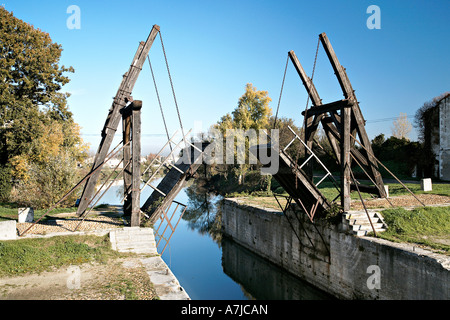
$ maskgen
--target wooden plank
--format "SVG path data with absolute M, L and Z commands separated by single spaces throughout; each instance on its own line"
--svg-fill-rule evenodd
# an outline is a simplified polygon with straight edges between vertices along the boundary
M 104 160 L 109 150 L 119 123 L 121 118 L 119 112 L 126 104 L 126 100 L 130 97 L 135 84 L 150 49 L 160 29 L 158 25 L 154 25 L 145 43 L 141 42 L 139 45 L 128 71 L 123 77 L 121 84 L 118 90 L 108 114 L 102 133 L 102 139 L 94 159 L 94 163 L 91 172 L 93 172 Z M 95 189 L 95 186 L 101 171 L 95 171 L 86 182 L 77 211 L 77 215 L 81 216 L 85 213 L 86 209 Z
M 124 199 L 123 210 L 125 216 L 131 216 L 131 200 L 132 178 L 132 171 L 131 173 L 132 164 L 130 163 L 131 157 L 131 148 L 130 144 L 131 134 L 131 113 L 127 112 L 122 112 L 123 142 L 125 146 L 123 149 L 123 161 L 124 169 L 123 173 L 124 187 Z
M 132 178 L 131 201 L 131 225 L 132 227 L 140 225 L 140 192 L 141 172 L 140 168 L 141 148 L 141 115 L 142 101 L 138 100 L 132 103 L 132 142 L 131 140 L 132 148 Z

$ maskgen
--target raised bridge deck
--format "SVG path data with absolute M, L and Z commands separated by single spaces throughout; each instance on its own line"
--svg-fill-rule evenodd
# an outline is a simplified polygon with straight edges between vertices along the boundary
M 182 189 L 187 181 L 193 176 L 201 164 L 201 159 L 202 153 L 190 145 L 190 147 L 183 149 L 183 155 L 189 152 L 186 157 L 182 156 L 172 167 L 161 181 L 141 208 L 142 211 L 148 214 L 151 222 L 154 223 L 168 207 L 173 202 L 175 198 Z M 202 152 L 203 152 L 208 145 L 208 143 L 203 143 L 201 147 Z M 188 159 L 190 154 L 190 161 L 185 161 Z
M 313 211 L 321 211 L 329 209 L 331 206 L 328 200 L 323 195 L 302 169 L 298 166 L 296 166 L 295 162 L 285 151 L 281 150 L 278 153 L 279 167 L 278 171 L 272 175 L 280 184 L 284 189 L 300 207 L 306 207 L 306 210 L 310 211 L 313 206 L 318 207 Z M 267 150 L 271 145 L 258 145 L 250 147 L 250 151 L 260 160 L 261 150 L 266 155 L 276 151 L 272 149 L 271 150 Z

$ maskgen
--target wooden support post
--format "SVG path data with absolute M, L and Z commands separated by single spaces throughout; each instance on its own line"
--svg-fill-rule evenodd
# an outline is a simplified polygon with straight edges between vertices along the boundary
M 112 142 L 120 120 L 120 110 L 126 106 L 126 100 L 130 97 L 137 79 L 151 47 L 160 29 L 158 25 L 154 25 L 145 43 L 141 42 L 139 45 L 128 72 L 124 75 L 121 83 L 108 114 L 102 133 L 102 139 L 95 157 L 93 166 L 91 170 L 93 173 L 86 182 L 77 211 L 77 216 L 82 216 L 85 212 L 94 192 L 96 183 L 98 179 L 100 171 L 94 171 L 104 161 Z
M 341 120 L 342 118 L 341 127 L 340 141 L 341 143 L 341 205 L 345 213 L 350 209 L 350 203 L 351 199 L 350 197 L 351 167 L 350 144 L 351 143 L 350 138 L 351 116 L 351 109 L 347 108 L 341 108 Z
M 131 216 L 131 200 L 132 178 L 132 165 L 130 161 L 131 159 L 131 148 L 130 144 L 131 136 L 131 123 L 132 125 L 131 113 L 128 108 L 122 110 L 123 143 L 125 146 L 123 150 L 123 161 L 124 169 L 123 173 L 124 187 L 124 202 L 123 206 L 124 216 Z
M 142 101 L 136 100 L 130 105 L 131 109 L 132 129 L 132 139 L 131 143 L 132 159 L 132 174 L 131 197 L 131 226 L 140 226 L 140 194 L 141 172 L 140 168 L 141 148 L 141 115 Z
M 132 177 L 131 200 L 131 226 L 140 226 L 140 194 L 141 172 L 140 168 L 141 148 L 141 115 L 142 101 L 138 100 L 133 102 L 131 106 L 132 118 Z

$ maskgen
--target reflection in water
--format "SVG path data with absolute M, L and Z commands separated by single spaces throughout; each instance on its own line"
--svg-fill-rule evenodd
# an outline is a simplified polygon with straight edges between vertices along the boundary
M 222 238 L 222 264 L 224 272 L 243 287 L 247 294 L 258 300 L 313 300 L 332 299 L 331 296 L 312 286 L 308 283 L 288 273 L 279 267 L 248 250 L 235 242 L 226 237 Z
M 248 299 L 277 300 L 306 300 L 331 299 L 331 296 L 312 286 L 308 283 L 290 274 L 284 270 L 265 259 L 248 250 L 226 237 L 222 237 L 221 228 L 221 214 L 220 197 L 210 194 L 205 189 L 193 184 L 184 190 L 188 197 L 188 208 L 183 218 L 191 229 L 196 230 L 203 235 L 209 235 L 217 244 L 222 250 L 222 264 L 223 272 L 240 285 L 242 292 Z
M 216 242 L 220 247 L 220 242 L 222 237 L 221 230 L 221 215 L 217 213 L 220 209 L 220 203 L 221 197 L 207 192 L 207 190 L 194 183 L 185 189 L 185 192 L 188 198 L 187 208 L 182 220 L 187 221 L 190 228 L 197 231 L 203 235 L 209 234 L 214 242 Z

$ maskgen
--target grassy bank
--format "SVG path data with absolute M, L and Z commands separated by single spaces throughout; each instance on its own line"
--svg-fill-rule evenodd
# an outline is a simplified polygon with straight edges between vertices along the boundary
M 13 241 L 0 241 L 0 276 L 11 276 L 29 273 L 39 273 L 44 271 L 71 265 L 78 265 L 88 262 L 96 262 L 105 263 L 111 258 L 120 255 L 111 249 L 108 236 L 103 237 L 91 236 L 62 236 L 60 237 L 29 239 L 24 239 Z
M 380 237 L 390 241 L 415 243 L 420 245 L 424 245 L 450 253 L 450 207 L 424 207 L 411 210 L 407 210 L 403 208 L 399 208 L 383 210 L 382 214 L 388 227 L 387 231 L 378 234 Z

